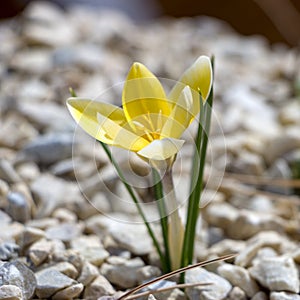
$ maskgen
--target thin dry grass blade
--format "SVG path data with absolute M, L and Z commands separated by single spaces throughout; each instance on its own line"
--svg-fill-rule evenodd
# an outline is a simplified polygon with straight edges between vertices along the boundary
M 145 292 L 143 292 L 133 295 L 127 297 L 126 299 L 129 300 L 133 300 L 143 296 L 149 296 L 150 294 L 154 294 L 164 292 L 177 288 L 186 288 L 200 286 L 204 286 L 202 287 L 208 286 L 214 284 L 212 283 L 188 283 L 184 284 L 179 284 L 172 286 L 167 287 L 154 290 L 150 290 Z
M 122 300 L 126 299 L 131 295 L 144 288 L 148 286 L 161 280 L 163 280 L 169 278 L 173 276 L 194 268 L 203 266 L 217 262 L 230 259 L 235 257 L 238 254 L 228 254 L 230 255 L 225 255 L 218 258 L 213 259 L 201 262 L 182 268 L 163 275 L 152 280 L 137 287 L 126 293 L 117 299 L 118 300 Z

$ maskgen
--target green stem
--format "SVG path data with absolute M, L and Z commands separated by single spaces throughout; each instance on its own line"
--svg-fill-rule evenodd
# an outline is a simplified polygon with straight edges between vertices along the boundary
M 160 258 L 162 264 L 162 268 L 167 271 L 167 266 L 164 255 L 163 254 L 160 248 L 159 244 L 149 223 L 146 218 L 144 213 L 134 192 L 131 186 L 127 183 L 125 178 L 118 164 L 114 159 L 109 149 L 105 143 L 99 142 L 101 144 L 109 159 L 115 168 L 120 178 L 131 197 L 135 204 L 140 215 L 141 216 L 151 238 Z
M 165 251 L 165 257 L 166 267 L 167 269 L 163 271 L 166 273 L 171 271 L 171 266 L 169 249 L 168 234 L 168 216 L 164 200 L 163 188 L 161 178 L 159 172 L 154 168 L 152 168 L 153 173 L 154 189 L 155 197 L 160 217 L 161 231 L 162 229 L 163 240 Z
M 196 146 L 193 161 L 193 165 L 191 183 L 191 190 L 189 199 L 188 203 L 187 216 L 183 246 L 181 261 L 181 266 L 183 267 L 188 265 L 192 263 L 193 259 L 195 237 L 196 231 L 196 226 L 199 214 L 199 206 L 200 202 L 201 194 L 203 187 L 204 168 L 205 164 L 208 140 L 209 133 L 211 120 L 211 116 L 213 101 L 213 86 L 209 95 L 209 96 L 204 106 L 203 101 L 200 93 L 200 117 L 197 135 L 195 142 Z M 183 275 L 180 280 L 183 281 Z

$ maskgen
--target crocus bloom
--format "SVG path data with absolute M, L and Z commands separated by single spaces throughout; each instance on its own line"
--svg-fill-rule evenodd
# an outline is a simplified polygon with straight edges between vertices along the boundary
M 167 162 L 171 165 L 184 142 L 180 137 L 198 113 L 200 108 L 199 97 L 199 91 L 205 101 L 209 94 L 213 79 L 211 61 L 207 56 L 200 56 L 190 68 L 186 70 L 167 97 L 159 80 L 143 65 L 139 63 L 134 63 L 129 72 L 123 88 L 122 99 L 122 108 L 106 103 L 74 97 L 67 99 L 67 106 L 75 121 L 90 135 L 101 142 L 126 149 L 135 152 L 141 157 L 156 166 L 161 162 Z

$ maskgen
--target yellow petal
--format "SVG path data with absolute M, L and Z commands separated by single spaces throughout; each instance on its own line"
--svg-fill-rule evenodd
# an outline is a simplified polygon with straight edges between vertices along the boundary
M 159 161 L 166 160 L 172 157 L 178 153 L 178 152 L 182 147 L 185 141 L 176 139 L 170 138 L 165 138 L 161 140 L 155 140 L 139 151 L 136 153 L 143 157 L 150 160 L 157 160 Z
M 172 101 L 177 101 L 183 88 L 187 85 L 189 85 L 193 92 L 193 96 L 195 100 L 199 98 L 198 91 L 200 91 L 204 100 L 206 100 L 209 94 L 212 84 L 213 80 L 212 67 L 210 58 L 206 56 L 200 56 L 191 67 L 186 70 L 181 77 L 178 82 L 171 91 L 169 97 Z
M 180 96 L 173 109 L 169 117 L 165 123 L 163 127 L 161 132 L 161 136 L 166 137 L 179 138 L 188 126 L 189 126 L 190 122 L 197 114 L 199 110 L 199 101 L 193 101 L 193 98 L 191 90 L 187 85 L 181 92 Z
M 106 134 L 106 136 L 110 138 L 114 143 L 114 145 L 121 147 L 128 150 L 136 152 L 145 147 L 149 144 L 149 142 L 143 138 L 137 135 L 123 127 L 119 125 L 115 122 L 109 118 L 108 118 L 100 113 L 98 113 L 97 116 L 98 121 L 101 128 Z
M 161 114 L 167 116 L 171 113 L 172 105 L 167 99 L 164 91 L 158 79 L 143 65 L 139 63 L 134 63 L 129 72 L 124 87 L 122 97 L 122 102 L 125 115 L 128 121 L 134 129 L 133 121 L 141 123 L 149 129 L 149 120 L 144 123 L 144 116 L 153 116 Z M 158 123 L 153 120 L 152 123 Z
M 122 109 L 116 106 L 109 104 L 75 97 L 77 98 L 69 98 L 67 101 L 67 106 L 72 116 L 79 125 L 89 134 L 96 139 L 108 144 L 113 145 L 114 141 L 106 136 L 106 132 L 101 128 L 97 119 L 97 113 L 101 112 L 104 116 L 108 117 L 114 121 L 119 124 L 125 124 L 126 120 L 124 113 Z

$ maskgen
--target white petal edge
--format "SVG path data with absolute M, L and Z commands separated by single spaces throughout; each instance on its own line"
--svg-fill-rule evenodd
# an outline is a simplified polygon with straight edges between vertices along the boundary
M 178 153 L 182 147 L 185 141 L 183 140 L 176 139 L 170 138 L 165 138 L 161 140 L 155 140 L 153 141 L 148 145 L 136 153 L 141 156 L 150 160 L 160 160 L 158 161 L 166 160 L 172 157 Z

